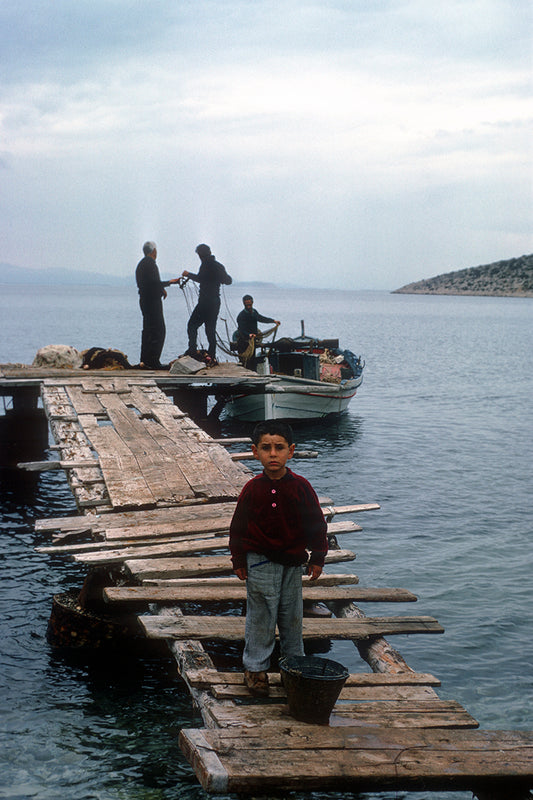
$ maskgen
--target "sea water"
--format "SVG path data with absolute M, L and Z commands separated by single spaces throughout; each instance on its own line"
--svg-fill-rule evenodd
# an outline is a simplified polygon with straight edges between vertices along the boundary
M 250 290 L 261 313 L 283 321 L 278 335 L 299 336 L 303 319 L 306 334 L 334 338 L 366 360 L 363 385 L 341 421 L 297 427 L 298 448 L 318 450 L 318 460 L 293 462 L 292 467 L 310 479 L 319 494 L 330 496 L 336 504 L 378 502 L 382 509 L 352 517 L 364 531 L 339 537 L 340 545 L 358 554 L 353 568 L 363 586 L 406 587 L 419 597 L 417 604 L 363 604 L 367 615 L 430 614 L 445 627 L 444 635 L 389 636 L 389 640 L 415 670 L 432 673 L 442 681 L 439 697 L 459 701 L 484 729 L 532 729 L 532 630 L 531 465 L 532 461 L 533 309 L 532 299 L 394 295 L 383 292 L 325 291 L 243 285 L 225 289 L 218 331 L 232 330 L 242 294 Z M 0 472 L 2 548 L 0 566 L 0 798 L 52 800 L 198 800 L 207 798 L 176 743 L 180 727 L 202 726 L 170 659 L 124 659 L 53 650 L 45 638 L 53 593 L 80 588 L 86 570 L 57 556 L 36 554 L 34 546 L 50 542 L 47 535 L 33 531 L 33 520 L 75 513 L 75 505 L 62 474 L 25 475 Z M 134 289 L 91 287 L 3 287 L 0 299 L 2 327 L 0 362 L 31 362 L 38 348 L 46 344 L 117 347 L 135 364 L 139 357 L 140 314 Z M 184 296 L 174 287 L 165 302 L 167 337 L 163 359 L 168 360 L 185 351 L 187 308 Z M 328 656 L 345 664 L 352 671 L 368 671 L 351 642 L 333 642 Z M 350 797 L 347 793 L 285 793 L 294 800 Z M 465 800 L 471 793 L 418 793 L 408 797 Z M 403 792 L 387 792 L 362 797 L 401 798 Z M 223 432 L 236 434 L 235 424 L 223 423 Z M 328 569 L 347 571 L 343 564 Z

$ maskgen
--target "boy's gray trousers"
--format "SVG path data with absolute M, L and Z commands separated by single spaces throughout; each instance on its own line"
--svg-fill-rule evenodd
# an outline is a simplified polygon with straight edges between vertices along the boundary
M 268 671 L 271 656 L 275 643 L 276 623 L 279 629 L 281 656 L 304 656 L 302 633 L 303 604 L 302 599 L 302 566 L 285 566 L 268 560 L 262 555 L 254 553 L 247 553 L 247 605 L 243 662 L 244 668 L 252 672 Z

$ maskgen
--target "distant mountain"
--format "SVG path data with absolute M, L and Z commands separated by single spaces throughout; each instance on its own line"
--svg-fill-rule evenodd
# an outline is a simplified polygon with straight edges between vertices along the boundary
M 0 284 L 43 285 L 62 285 L 119 286 L 123 287 L 127 285 L 135 287 L 135 279 L 134 270 L 127 276 L 110 275 L 101 273 L 75 270 L 63 268 L 37 269 L 20 267 L 6 263 L 0 263 Z M 234 285 L 245 285 L 249 287 L 274 287 L 276 284 L 260 281 L 234 281 Z M 167 275 L 162 272 L 162 279 L 167 280 Z
M 128 284 L 134 285 L 134 275 L 124 277 L 93 272 L 72 270 L 64 268 L 38 269 L 18 267 L 7 263 L 0 263 L 0 284 L 49 285 L 81 285 L 124 286 Z
M 405 285 L 392 293 L 466 295 L 533 297 L 533 254 L 496 262 L 487 265 L 474 267 L 439 275 L 435 277 Z

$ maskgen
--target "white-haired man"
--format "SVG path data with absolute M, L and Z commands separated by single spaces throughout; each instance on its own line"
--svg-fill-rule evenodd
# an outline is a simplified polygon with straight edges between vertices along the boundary
M 179 282 L 178 278 L 162 282 L 156 261 L 157 255 L 157 248 L 154 241 L 146 241 L 143 246 L 144 257 L 137 266 L 135 275 L 139 293 L 139 302 L 143 319 L 143 325 L 141 341 L 141 352 L 140 361 L 147 369 L 165 369 L 160 360 L 166 333 L 163 311 L 162 300 L 167 297 L 166 287 Z

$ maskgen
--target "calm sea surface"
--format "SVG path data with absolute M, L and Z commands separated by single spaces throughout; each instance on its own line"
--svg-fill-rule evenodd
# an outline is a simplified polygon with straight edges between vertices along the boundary
M 445 635 L 389 637 L 414 669 L 432 673 L 442 679 L 441 698 L 458 700 L 487 729 L 530 729 L 533 725 L 531 699 L 533 682 L 531 500 L 533 357 L 533 299 L 404 296 L 378 292 L 327 292 L 239 286 L 225 291 L 233 317 L 241 309 L 240 296 L 250 289 L 260 312 L 283 320 L 280 335 L 299 335 L 301 318 L 309 335 L 340 338 L 343 345 L 366 358 L 365 380 L 347 415 L 338 423 L 297 429 L 298 446 L 320 451 L 320 459 L 293 464 L 337 504 L 378 501 L 382 509 L 353 518 L 364 527 L 363 533 L 343 535 L 341 545 L 357 552 L 356 568 L 362 586 L 404 586 L 419 595 L 417 606 L 365 606 L 367 614 L 414 613 L 434 615 L 445 627 Z M 206 797 L 176 745 L 179 728 L 201 723 L 175 677 L 172 662 L 145 658 L 127 662 L 55 652 L 45 636 L 53 593 L 80 588 L 85 571 L 58 558 L 36 554 L 33 547 L 48 540 L 33 530 L 33 520 L 76 512 L 63 476 L 50 473 L 31 479 L 0 471 L 1 594 L 0 609 L 0 797 L 83 800 L 198 800 Z M 139 358 L 140 318 L 135 291 L 95 287 L 61 288 L 3 286 L 0 299 L 2 326 L 0 362 L 31 362 L 39 346 L 64 342 L 81 349 L 95 345 L 120 348 L 134 364 Z M 185 351 L 187 308 L 181 292 L 173 287 L 165 304 L 167 322 L 166 361 Z M 334 643 L 330 655 L 356 671 L 365 670 L 352 643 Z M 411 798 L 470 798 L 470 792 L 450 794 L 411 794 Z M 339 794 L 291 794 L 290 798 L 340 798 Z M 399 798 L 406 794 L 390 792 L 366 797 Z M 220 315 L 234 328 L 224 304 Z

